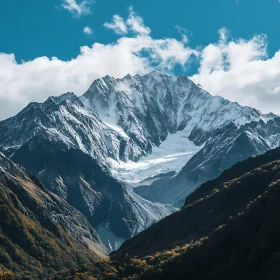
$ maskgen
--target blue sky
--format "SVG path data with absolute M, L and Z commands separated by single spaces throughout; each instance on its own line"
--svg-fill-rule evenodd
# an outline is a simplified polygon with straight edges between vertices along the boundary
M 144 0 L 138 1 L 124 0 L 120 1 L 112 0 L 96 0 L 90 7 L 92 13 L 77 18 L 60 6 L 63 1 L 57 0 L 3 0 L 0 4 L 0 52 L 15 53 L 18 60 L 27 60 L 42 56 L 55 56 L 64 60 L 76 57 L 79 51 L 79 46 L 90 45 L 95 42 L 107 43 L 115 41 L 116 37 L 111 31 L 103 27 L 104 21 L 109 21 L 114 14 L 118 14 L 124 17 L 127 16 L 127 7 L 131 5 L 145 20 L 146 25 L 151 28 L 153 37 L 161 38 L 166 37 L 180 37 L 174 26 L 178 25 L 186 29 L 190 38 L 190 46 L 206 45 L 217 40 L 217 30 L 225 26 L 234 37 L 248 38 L 255 34 L 267 34 L 269 39 L 268 51 L 271 55 L 279 49 L 280 39 L 279 35 L 280 25 L 280 3 L 276 0 L 219 0 L 175 0 L 171 1 L 159 0 Z M 85 26 L 89 26 L 93 31 L 94 35 L 86 36 L 81 32 Z
M 161 70 L 174 74 L 186 74 L 213 94 L 218 94 L 245 105 L 252 105 L 261 110 L 279 112 L 276 106 L 280 93 L 280 70 L 278 66 L 278 54 L 280 47 L 280 3 L 276 0 L 177 0 L 170 1 L 160 0 L 124 0 L 120 1 L 112 0 L 38 0 L 1 0 L 0 6 L 0 101 L 4 107 L 0 109 L 0 119 L 5 118 L 15 113 L 30 101 L 43 101 L 48 95 L 57 95 L 67 91 L 73 91 L 78 94 L 82 94 L 92 80 L 106 74 L 119 77 L 130 71 L 133 74 L 148 71 L 154 66 Z M 116 28 L 108 28 L 116 25 L 113 19 L 113 15 L 118 15 L 120 22 L 124 24 L 125 32 L 121 32 Z M 148 32 L 137 31 L 136 24 L 139 24 Z M 82 31 L 88 26 L 89 35 Z M 138 43 L 142 48 L 135 48 Z M 51 57 L 57 57 L 55 62 Z M 118 55 L 121 59 L 115 60 Z M 133 42 L 127 40 L 134 38 Z M 231 82 L 236 78 L 236 83 Z

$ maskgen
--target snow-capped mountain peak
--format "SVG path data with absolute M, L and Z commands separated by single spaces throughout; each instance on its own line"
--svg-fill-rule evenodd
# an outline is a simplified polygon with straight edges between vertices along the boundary
M 101 119 L 105 119 L 121 127 L 129 136 L 147 139 L 152 143 L 157 145 L 166 138 L 169 133 L 174 133 L 181 130 L 188 130 L 190 133 L 195 127 L 207 132 L 232 122 L 242 125 L 245 123 L 261 119 L 265 121 L 270 119 L 253 108 L 239 106 L 238 103 L 231 102 L 219 96 L 212 96 L 207 92 L 193 83 L 192 81 L 185 76 L 177 77 L 179 78 L 160 73 L 157 70 L 143 76 L 132 76 L 128 75 L 121 79 L 116 79 L 107 76 L 94 82 L 89 89 L 81 98 L 81 99 L 86 106 L 97 112 Z
M 127 75 L 121 79 L 115 79 L 109 76 L 95 80 L 83 96 L 78 97 L 73 93 L 66 93 L 56 97 L 50 97 L 43 103 L 31 103 L 16 116 L 5 121 L 1 122 L 2 131 L 0 138 L 1 146 L 14 146 L 22 144 L 40 132 L 46 132 L 62 141 L 71 147 L 76 147 L 93 156 L 98 158 L 104 162 L 108 157 L 118 161 L 136 160 L 151 153 L 154 146 L 158 146 L 167 139 L 168 135 L 183 131 L 185 136 L 198 145 L 202 145 L 209 137 L 214 130 L 233 122 L 237 125 L 243 125 L 252 121 L 268 121 L 273 116 L 261 114 L 258 110 L 248 107 L 244 107 L 218 96 L 212 96 L 207 92 L 196 85 L 185 76 L 175 77 L 155 71 L 142 76 L 136 75 L 135 76 Z

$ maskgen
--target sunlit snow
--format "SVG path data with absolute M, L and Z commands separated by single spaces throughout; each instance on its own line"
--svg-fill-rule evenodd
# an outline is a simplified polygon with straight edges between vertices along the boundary
M 160 147 L 153 147 L 152 154 L 148 156 L 143 158 L 137 162 L 130 161 L 126 162 L 118 162 L 111 159 L 110 160 L 112 168 L 111 170 L 114 177 L 120 180 L 130 183 L 138 183 L 154 176 L 167 173 L 174 171 L 179 172 L 182 168 L 189 160 L 190 158 L 202 148 L 197 146 L 187 138 L 189 133 L 185 131 L 180 131 L 175 134 L 170 134 L 165 141 L 161 143 Z

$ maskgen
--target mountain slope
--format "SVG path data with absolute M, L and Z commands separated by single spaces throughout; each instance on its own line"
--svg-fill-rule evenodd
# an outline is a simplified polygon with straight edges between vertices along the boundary
M 17 150 L 12 157 L 14 161 L 26 167 L 32 174 L 36 174 L 48 188 L 48 189 L 64 198 L 73 206 L 84 214 L 90 223 L 97 231 L 99 237 L 109 250 L 113 250 L 119 247 L 121 243 L 161 218 L 171 213 L 173 209 L 160 204 L 153 204 L 133 193 L 133 191 L 113 178 L 107 168 L 102 168 L 95 159 L 78 149 L 69 149 L 64 143 L 58 142 L 50 141 L 48 136 L 42 133 L 35 136 L 28 141 Z
M 105 267 L 100 274 L 94 267 L 89 266 L 75 275 L 69 272 L 65 272 L 53 279 L 75 279 L 76 275 L 92 276 L 102 279 L 149 279 L 198 279 L 228 279 L 232 280 L 241 279 L 278 279 L 280 271 L 280 224 L 279 220 L 280 206 L 280 147 L 257 157 L 253 157 L 230 168 L 217 178 L 204 184 L 188 197 L 182 210 L 167 217 L 122 245 L 120 249 L 112 254 L 110 262 L 98 264 Z
M 195 242 L 204 237 L 208 236 L 220 226 L 226 224 L 234 217 L 246 210 L 248 205 L 267 190 L 268 186 L 276 182 L 278 185 L 280 148 L 277 148 L 262 155 L 251 158 L 243 162 L 237 164 L 227 170 L 214 180 L 205 183 L 188 197 L 183 208 L 179 211 L 163 219 L 138 235 L 138 236 L 125 242 L 115 254 L 119 254 L 123 255 L 128 253 L 129 256 L 142 256 L 153 253 L 160 250 L 170 249 L 178 245 Z
M 133 261 L 129 264 L 131 268 L 129 276 L 134 269 L 134 273 L 134 279 L 208 279 L 263 279 L 267 277 L 269 279 L 278 279 L 280 271 L 279 244 L 279 240 L 280 226 L 279 222 L 280 204 L 280 189 L 279 182 L 274 181 L 269 185 L 268 190 L 261 194 L 246 207 L 245 210 L 232 217 L 228 223 L 221 226 L 211 235 L 201 239 L 191 245 L 187 245 L 149 257 L 145 257 L 147 264 L 140 267 L 136 265 L 144 260 Z M 277 161 L 277 168 L 273 162 L 271 166 L 279 170 L 279 161 Z M 140 270 L 138 278 L 135 274 Z M 120 275 L 125 275 L 121 271 Z M 120 262 L 118 266 L 122 266 Z
M 0 242 L 1 268 L 5 270 L 10 270 L 20 279 L 26 279 L 28 275 L 33 279 L 44 277 L 51 275 L 56 271 L 66 268 L 70 269 L 90 262 L 95 262 L 103 257 L 106 250 L 101 244 L 94 229 L 90 226 L 85 217 L 59 197 L 47 191 L 43 185 L 34 177 L 31 176 L 0 153 L 0 210 L 1 214 L 0 229 Z

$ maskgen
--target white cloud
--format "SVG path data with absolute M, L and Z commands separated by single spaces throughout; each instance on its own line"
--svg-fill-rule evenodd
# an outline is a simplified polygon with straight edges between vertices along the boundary
M 159 39 L 155 39 L 148 35 L 140 33 L 130 37 L 122 37 L 112 44 L 106 44 L 95 43 L 91 47 L 85 46 L 81 47 L 80 54 L 75 58 L 69 61 L 63 61 L 57 58 L 39 57 L 31 61 L 18 63 L 14 54 L 10 54 L 0 53 L 0 120 L 16 113 L 22 108 L 32 101 L 41 102 L 51 95 L 59 95 L 65 92 L 72 91 L 79 95 L 84 93 L 93 81 L 95 79 L 107 75 L 118 77 L 124 76 L 128 73 L 133 74 L 150 72 L 155 65 L 162 70 L 167 71 L 177 64 L 184 66 L 188 61 L 192 54 L 198 55 L 198 53 L 186 46 L 184 42 L 171 38 Z
M 83 31 L 84 33 L 89 35 L 93 34 L 93 33 L 92 29 L 88 26 L 85 26 L 87 27 L 84 27 Z
M 143 35 L 147 35 L 151 32 L 150 28 L 145 26 L 142 18 L 136 14 L 132 7 L 130 7 L 129 10 L 129 16 L 127 20 L 127 24 L 131 29 L 131 30 L 135 32 Z
M 78 4 L 76 0 L 63 0 L 63 2 L 61 5 L 62 7 L 71 13 L 75 16 L 79 17 L 82 15 L 88 14 L 91 13 L 90 6 L 92 2 L 87 0 L 82 1 L 79 3 Z
M 267 37 L 264 35 L 257 35 L 249 40 L 239 39 L 235 40 L 233 39 L 229 40 L 229 32 L 223 28 L 220 32 L 220 41 L 216 44 L 210 44 L 203 49 L 201 53 L 200 69 L 198 74 L 191 77 L 195 82 L 199 83 L 212 94 L 219 95 L 240 103 L 240 104 L 254 107 L 264 112 L 272 112 L 280 113 L 279 103 L 280 105 L 280 50 L 272 58 L 268 58 L 267 53 Z
M 252 106 L 266 112 L 273 111 L 280 114 L 280 50 L 270 59 L 267 55 L 267 38 L 263 35 L 257 35 L 249 40 L 241 39 L 231 39 L 229 33 L 225 28 L 219 31 L 220 37 L 219 41 L 200 48 L 200 52 L 187 46 L 187 39 L 178 40 L 173 38 L 156 39 L 151 36 L 149 31 L 143 33 L 144 29 L 149 30 L 144 24 L 143 20 L 133 13 L 128 18 L 138 21 L 143 30 L 137 27 L 131 35 L 123 36 L 111 44 L 104 44 L 96 43 L 89 47 L 83 46 L 78 56 L 72 60 L 66 61 L 55 58 L 39 57 L 31 61 L 23 62 L 17 62 L 14 54 L 0 53 L 0 120 L 16 113 L 31 101 L 43 102 L 50 95 L 56 96 L 68 91 L 72 91 L 79 95 L 85 92 L 94 79 L 107 75 L 121 77 L 127 74 L 141 74 L 150 71 L 153 67 L 171 73 L 176 65 L 185 66 L 192 62 L 191 56 L 196 56 L 200 64 L 199 72 L 191 78 L 213 94 L 220 95 L 244 105 Z M 129 25 L 125 20 L 125 26 L 131 31 L 133 25 Z
M 138 34 L 145 35 L 149 35 L 151 31 L 150 28 L 145 26 L 142 18 L 136 14 L 133 8 L 134 7 L 129 7 L 129 15 L 126 21 L 121 17 L 118 15 L 114 15 L 113 18 L 112 22 L 107 22 L 103 25 L 106 27 L 113 30 L 116 34 L 120 34 L 123 35 L 128 33 L 128 31 L 131 31 Z
M 106 22 L 104 25 L 106 27 L 113 30 L 116 34 L 125 34 L 129 31 L 127 31 L 127 27 L 123 19 L 118 15 L 114 15 L 111 23 Z
M 175 26 L 175 27 L 179 33 L 182 37 L 182 40 L 186 43 L 188 43 L 188 39 L 186 33 L 187 35 L 187 30 L 184 28 L 178 25 Z

